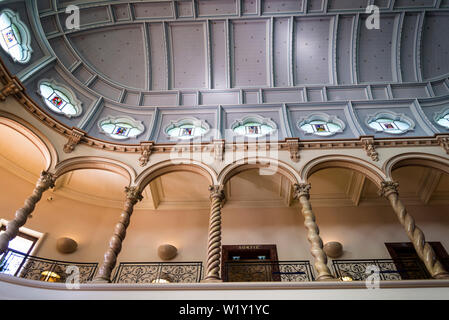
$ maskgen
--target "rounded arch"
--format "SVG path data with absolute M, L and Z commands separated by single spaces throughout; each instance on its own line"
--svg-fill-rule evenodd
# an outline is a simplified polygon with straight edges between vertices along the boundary
M 190 161 L 190 160 L 186 163 L 175 163 L 171 160 L 167 160 L 156 164 L 150 167 L 138 175 L 135 181 L 135 185 L 138 186 L 139 190 L 143 190 L 150 182 L 159 177 L 165 174 L 173 172 L 185 171 L 199 174 L 207 179 L 210 185 L 217 185 L 217 176 L 215 170 L 204 164 L 200 162 L 196 161 Z
M 294 168 L 283 162 L 277 160 L 266 158 L 259 158 L 246 158 L 235 162 L 229 165 L 223 169 L 220 173 L 218 177 L 218 182 L 220 185 L 224 185 L 234 176 L 244 171 L 255 169 L 266 169 L 282 175 L 288 179 L 292 184 L 296 184 L 301 181 L 300 177 Z
M 55 168 L 58 161 L 58 154 L 56 150 L 53 146 L 49 139 L 37 129 L 33 126 L 24 120 L 14 115 L 4 111 L 0 111 L 0 124 L 4 125 L 12 129 L 20 134 L 31 142 L 40 152 L 45 160 L 45 166 L 44 170 L 49 171 Z
M 384 170 L 386 173 L 388 178 L 392 178 L 392 171 L 399 168 L 409 166 L 418 166 L 436 169 L 441 171 L 449 175 L 449 160 L 445 158 L 435 155 L 424 153 L 406 153 L 393 157 L 386 162 L 384 166 Z
M 341 155 L 334 155 L 332 156 L 324 156 L 316 158 L 307 163 L 303 168 L 300 175 L 303 181 L 308 181 L 309 177 L 314 173 L 321 170 L 331 168 L 344 168 L 354 170 L 364 175 L 371 180 L 374 184 L 380 188 L 382 181 L 388 180 L 384 173 L 381 169 L 373 165 L 368 162 L 358 158 L 349 156 Z
M 135 181 L 136 175 L 134 169 L 127 165 L 121 162 L 114 160 L 105 158 L 97 157 L 93 157 L 88 156 L 82 157 L 71 158 L 63 161 L 57 164 L 55 170 L 55 174 L 57 178 L 68 172 L 77 170 L 92 169 L 103 170 L 119 174 L 129 180 L 130 185 Z

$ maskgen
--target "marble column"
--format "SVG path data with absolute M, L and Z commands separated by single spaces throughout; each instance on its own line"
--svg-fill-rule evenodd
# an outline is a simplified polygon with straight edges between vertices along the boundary
M 425 240 L 425 236 L 421 229 L 417 226 L 416 226 L 414 218 L 409 214 L 399 197 L 398 189 L 399 185 L 397 182 L 387 181 L 383 181 L 379 193 L 380 195 L 388 199 L 401 224 L 403 225 L 410 240 L 412 242 L 417 253 L 420 258 L 424 263 L 427 269 L 433 278 L 440 279 L 449 279 L 449 273 L 444 268 L 442 264 L 437 259 L 433 248 Z
M 207 262 L 205 276 L 202 282 L 221 282 L 220 274 L 221 252 L 221 209 L 223 205 L 224 198 L 223 186 L 210 186 L 209 189 L 210 192 L 211 206 L 209 228 Z
M 109 248 L 104 256 L 104 260 L 99 269 L 98 273 L 93 282 L 111 282 L 111 275 L 117 261 L 117 257 L 122 248 L 122 243 L 126 236 L 126 230 L 130 223 L 130 218 L 133 212 L 135 204 L 143 199 L 141 192 L 137 187 L 126 187 L 125 190 L 127 199 L 126 200 L 124 209 L 121 215 L 120 221 L 116 225 L 113 236 L 111 238 L 109 244 Z
M 308 240 L 311 245 L 311 253 L 315 259 L 314 265 L 317 272 L 317 280 L 329 280 L 334 279 L 334 277 L 329 269 L 327 265 L 327 256 L 323 249 L 323 243 L 321 238 L 319 235 L 319 228 L 315 221 L 315 216 L 312 210 L 310 199 L 310 192 L 311 184 L 294 184 L 294 195 L 295 199 L 298 199 L 302 207 L 302 214 L 305 220 L 304 224 L 308 232 Z
M 6 231 L 0 235 L 0 254 L 6 251 L 8 247 L 9 242 L 16 237 L 19 231 L 19 228 L 23 226 L 34 210 L 36 205 L 40 200 L 44 192 L 49 189 L 54 187 L 54 184 L 56 179 L 54 175 L 46 171 L 42 171 L 31 196 L 27 198 L 23 207 L 16 211 L 15 218 L 8 223 L 6 227 Z

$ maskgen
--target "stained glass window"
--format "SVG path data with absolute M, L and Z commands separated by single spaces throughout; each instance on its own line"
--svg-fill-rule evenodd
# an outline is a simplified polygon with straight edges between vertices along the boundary
M 379 132 L 380 131 L 392 134 L 400 134 L 405 132 L 410 128 L 410 124 L 400 120 L 395 120 L 391 118 L 381 117 L 368 123 L 370 127 L 374 129 Z
M 251 138 L 256 138 L 268 135 L 274 132 L 275 128 L 274 124 L 268 124 L 267 121 L 262 121 L 264 120 L 257 121 L 257 119 L 251 119 L 253 118 L 241 121 L 233 126 L 233 132 L 238 135 L 245 136 Z
M 8 9 L 4 9 L 0 14 L 0 44 L 4 51 L 8 53 L 12 57 L 15 62 L 26 63 L 30 61 L 32 50 L 30 44 L 30 37 L 29 32 L 24 24 L 20 20 L 19 15 Z
M 195 121 L 183 120 L 185 121 L 180 121 L 176 124 L 173 124 L 167 128 L 166 133 L 171 137 L 177 139 L 186 140 L 202 136 L 209 130 L 201 125 L 201 121 Z
M 80 115 L 82 110 L 81 106 L 81 102 L 77 100 L 73 92 L 66 88 L 51 81 L 41 81 L 39 85 L 39 91 L 47 107 L 51 110 L 57 113 L 63 114 L 69 117 L 72 117 Z
M 144 125 L 130 118 L 123 117 L 121 118 L 109 118 L 99 122 L 100 127 L 104 133 L 115 139 L 122 140 L 130 138 L 134 138 L 141 134 L 144 130 Z
M 330 136 L 343 131 L 343 125 L 336 122 L 317 119 L 312 121 L 313 117 L 309 120 L 303 121 L 299 126 L 301 130 L 302 130 L 307 134 L 311 134 L 321 136 Z
M 437 121 L 438 124 L 444 127 L 449 128 L 449 110 L 444 116 L 440 117 Z

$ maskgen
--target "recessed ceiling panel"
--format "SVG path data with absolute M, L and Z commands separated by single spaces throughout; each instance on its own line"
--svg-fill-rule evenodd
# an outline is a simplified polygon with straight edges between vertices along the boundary
M 212 42 L 211 52 L 212 56 L 212 82 L 213 88 L 219 88 L 217 89 L 226 88 L 227 83 L 226 74 L 227 56 L 226 51 L 225 28 L 225 21 L 213 21 L 210 25 L 210 30 Z
M 233 86 L 240 87 L 263 86 L 267 85 L 267 23 L 265 20 L 243 21 L 232 21 L 233 55 L 233 67 L 234 73 L 233 82 Z
M 228 15 L 237 14 L 237 5 L 236 0 L 229 0 L 225 1 L 219 0 L 197 0 L 198 14 L 200 16 L 207 16 Z
M 172 7 L 171 2 L 147 2 L 143 3 L 136 3 L 132 4 L 132 7 L 134 14 L 135 19 L 158 18 L 167 18 L 175 16 Z
M 352 78 L 352 61 L 351 57 L 352 49 L 352 30 L 354 22 L 354 16 L 341 16 L 338 23 L 337 46 L 337 55 L 336 59 L 338 80 L 338 84 L 349 84 L 353 83 Z
M 368 5 L 369 0 L 343 0 L 345 1 L 339 0 L 329 0 L 328 5 L 328 9 L 331 10 L 358 9 L 365 9 Z
M 273 46 L 274 64 L 274 82 L 275 86 L 280 87 L 287 87 L 289 84 L 289 75 L 290 71 L 289 64 L 289 30 L 290 18 L 275 18 L 274 21 L 274 32 L 273 36 L 274 42 Z
M 294 31 L 295 37 L 295 80 L 296 84 L 325 84 L 330 83 L 329 76 L 329 54 L 330 32 L 330 26 L 331 18 L 300 18 L 296 19 Z
M 276 0 L 264 0 L 263 3 L 263 12 L 266 13 L 288 13 L 288 12 L 292 13 L 301 12 L 302 10 L 302 0 L 286 0 L 282 1 Z
M 143 34 L 141 26 L 133 25 L 126 25 L 120 27 L 97 29 L 91 32 L 85 32 L 73 35 L 70 38 L 74 46 L 82 57 L 95 69 L 107 77 L 126 87 L 131 87 L 143 89 L 146 83 L 146 68 L 141 67 L 146 65 L 143 40 Z
M 150 65 L 151 72 L 150 81 L 152 90 L 156 90 L 167 89 L 168 85 L 166 84 L 168 83 L 167 78 L 168 74 L 166 42 L 164 38 L 164 29 L 162 23 L 150 23 L 148 27 L 151 67 Z
M 182 23 L 174 23 L 170 25 L 171 44 L 172 50 L 173 83 L 172 84 L 173 88 L 205 88 L 207 84 L 206 77 L 206 61 L 205 38 L 205 27 L 203 23 L 186 24 Z
M 401 64 L 402 80 L 405 82 L 410 82 L 417 81 L 416 66 L 416 50 L 417 50 L 415 41 L 418 33 L 418 29 L 419 14 L 405 14 L 404 19 L 402 30 L 401 45 Z
M 423 31 L 422 54 L 422 58 L 423 78 L 428 79 L 442 76 L 449 73 L 449 44 L 447 31 L 449 30 L 449 13 L 445 12 L 441 13 L 428 13 L 425 18 Z
M 384 15 L 386 14 L 380 16 L 380 29 L 370 29 L 366 28 L 366 21 L 368 16 L 361 17 L 360 26 L 359 41 L 358 56 L 359 78 L 359 82 L 383 82 L 392 81 L 392 42 L 395 17 L 391 15 Z

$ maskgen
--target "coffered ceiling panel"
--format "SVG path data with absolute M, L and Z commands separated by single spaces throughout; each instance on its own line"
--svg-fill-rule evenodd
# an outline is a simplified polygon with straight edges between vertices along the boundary
M 206 47 L 205 42 L 206 36 L 205 31 L 205 27 L 204 23 L 192 24 L 174 23 L 170 25 L 170 30 L 172 54 L 172 64 L 173 82 L 172 87 L 177 88 L 204 88 L 207 86 L 206 71 Z
M 146 69 L 141 67 L 146 65 L 142 27 L 141 25 L 129 25 L 116 28 L 109 28 L 72 35 L 70 39 L 74 46 L 83 60 L 89 64 L 100 73 L 121 85 L 142 89 L 146 89 Z

